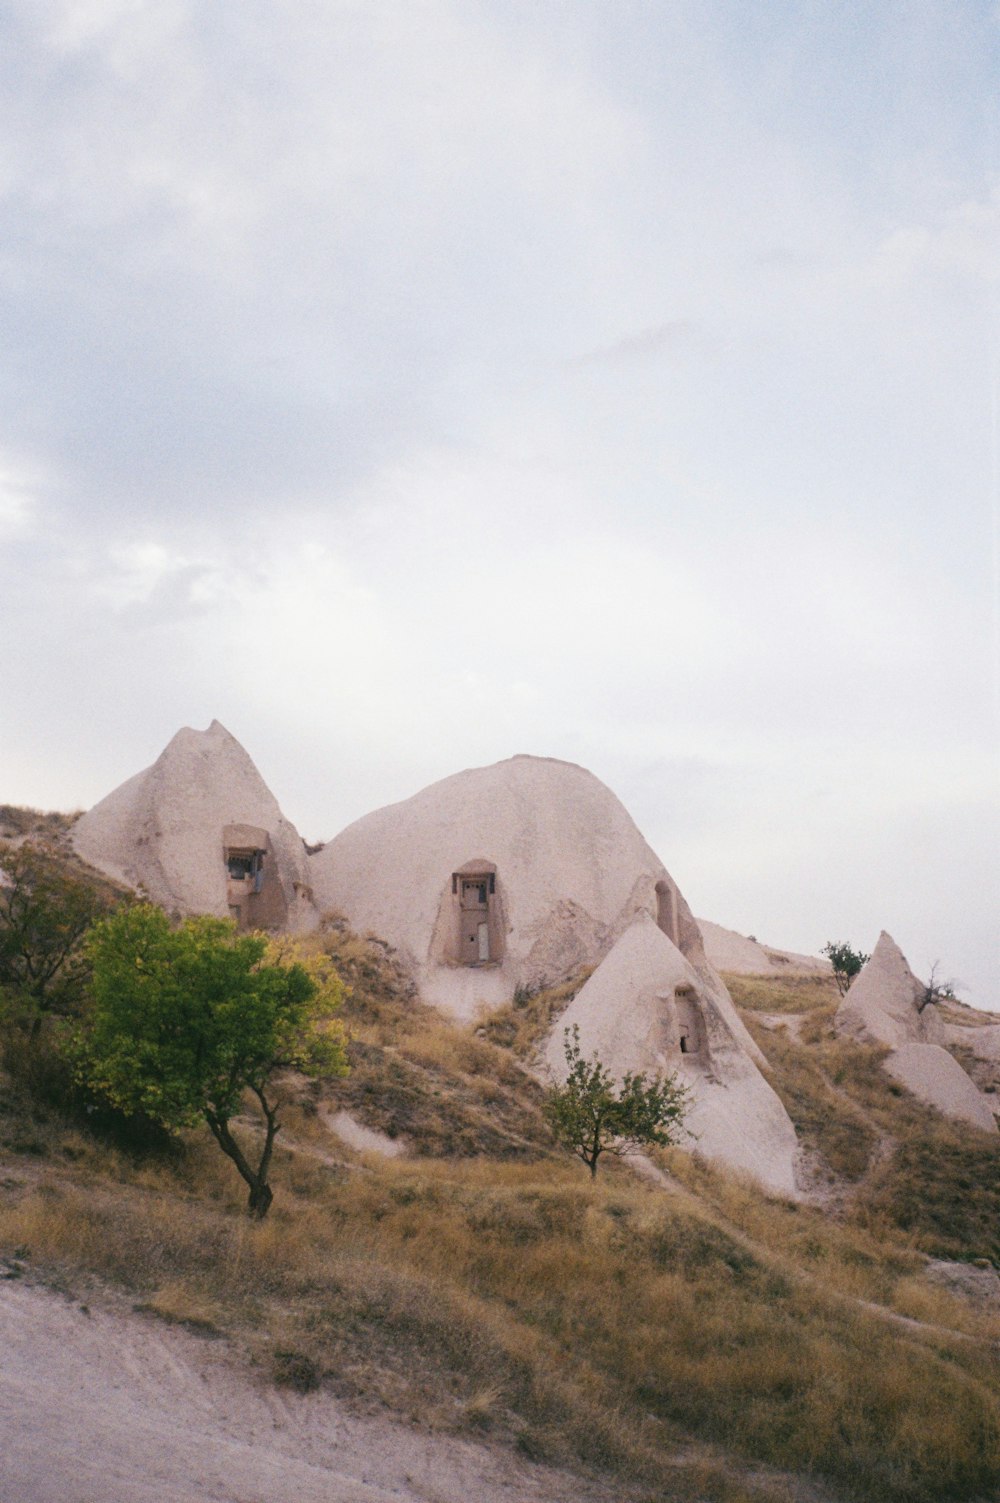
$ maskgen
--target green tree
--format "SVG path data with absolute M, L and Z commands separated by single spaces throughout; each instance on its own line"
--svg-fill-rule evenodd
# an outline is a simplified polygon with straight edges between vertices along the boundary
M 280 1102 L 274 1083 L 277 1072 L 292 1068 L 314 1074 L 346 1074 L 345 1039 L 341 1024 L 329 1016 L 343 995 L 339 979 L 319 958 L 304 963 L 261 934 L 237 934 L 231 921 L 207 917 L 191 918 L 174 928 L 162 910 L 147 904 L 120 910 L 94 927 L 85 946 L 93 974 L 91 1011 L 73 1046 L 79 1081 L 121 1111 L 144 1116 L 172 1131 L 204 1121 L 249 1187 L 248 1211 L 263 1218 L 274 1197 L 268 1181 Z M 263 1139 L 257 1152 L 236 1139 L 231 1126 L 248 1092 L 254 1097 L 263 1120 Z
M 568 1071 L 566 1083 L 549 1088 L 543 1107 L 544 1117 L 557 1140 L 584 1161 L 594 1179 L 600 1156 L 607 1151 L 620 1157 L 648 1145 L 666 1146 L 679 1140 L 689 1103 L 689 1091 L 675 1076 L 647 1078 L 645 1074 L 626 1073 L 620 1087 L 595 1053 L 588 1062 L 581 1057 L 578 1026 L 564 1029 L 564 1049 Z
M 835 979 L 840 995 L 845 995 L 854 979 L 871 957 L 865 953 L 855 950 L 846 942 L 828 942 L 821 951 L 830 959 Z
M 19 846 L 0 844 L 0 989 L 8 1016 L 29 1027 L 33 1038 L 37 1037 L 46 1015 L 72 1013 L 79 1006 L 86 986 L 88 967 L 82 944 L 86 932 L 108 907 L 108 899 L 87 884 L 68 875 L 57 859 L 28 842 Z

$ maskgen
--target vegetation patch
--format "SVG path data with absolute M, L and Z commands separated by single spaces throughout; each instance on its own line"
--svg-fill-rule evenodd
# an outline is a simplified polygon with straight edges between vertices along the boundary
M 832 975 L 793 975 L 777 977 L 756 977 L 723 972 L 723 978 L 734 1002 L 741 1009 L 774 1013 L 808 1013 L 814 1010 L 835 1008 L 840 998 Z
M 995 1138 L 968 1126 L 950 1122 L 893 1081 L 882 1068 L 886 1049 L 835 1036 L 829 1011 L 820 1005 L 804 1022 L 796 1039 L 783 1030 L 762 1029 L 753 1012 L 765 1010 L 766 987 L 784 987 L 784 981 L 755 985 L 755 1004 L 743 1017 L 767 1057 L 769 1077 L 806 1144 L 819 1152 L 835 1174 L 855 1187 L 846 1213 L 851 1220 L 880 1234 L 902 1234 L 925 1254 L 962 1261 L 985 1257 L 1000 1267 L 1000 1161 Z
M 825 1478 L 844 1498 L 911 1500 L 985 1497 L 1000 1484 L 1000 1413 L 987 1355 L 976 1342 L 929 1343 L 788 1272 L 799 1251 L 787 1234 L 799 1217 L 816 1266 L 823 1266 L 823 1219 L 757 1200 L 757 1221 L 750 1215 L 752 1192 L 716 1178 L 709 1187 L 752 1225 L 758 1245 L 720 1224 L 720 1207 L 665 1195 L 615 1166 L 596 1185 L 573 1163 L 393 1162 L 347 1180 L 315 1163 L 281 1164 L 288 1191 L 262 1224 L 235 1214 L 238 1194 L 207 1147 L 192 1142 L 183 1166 L 112 1163 L 117 1179 L 97 1174 L 97 1157 L 76 1168 L 82 1179 L 25 1190 L 0 1208 L 0 1246 L 28 1251 L 31 1261 L 113 1277 L 176 1319 L 198 1309 L 257 1351 L 279 1382 L 327 1382 L 454 1425 L 506 1434 L 530 1454 L 596 1468 L 634 1486 L 684 1495 L 680 1448 L 719 1448 L 739 1462 Z M 702 1496 L 726 1496 L 719 1479 Z
M 996 1387 L 996 1319 L 925 1285 L 921 1248 L 956 1257 L 995 1256 L 999 1199 L 994 1142 L 949 1126 L 886 1079 L 880 1052 L 832 1036 L 830 998 L 809 977 L 777 980 L 745 1012 L 784 1011 L 806 1014 L 798 1033 L 757 1032 L 800 1129 L 854 1196 L 839 1217 L 773 1196 L 674 1147 L 650 1150 L 672 1175 L 671 1190 L 641 1181 L 613 1158 L 597 1181 L 553 1147 L 541 1113 L 543 1094 L 522 1063 L 567 996 L 520 999 L 528 1020 L 505 1047 L 491 1027 L 457 1028 L 420 1005 L 392 951 L 333 922 L 310 939 L 302 964 L 335 965 L 350 981 L 344 1006 L 353 1070 L 345 1081 L 279 1076 L 283 1126 L 272 1147 L 283 1194 L 265 1221 L 245 1216 L 239 1181 L 206 1132 L 182 1129 L 168 1154 L 125 1132 L 117 1143 L 97 1136 L 24 1072 L 0 1079 L 0 1142 L 4 1143 L 0 1243 L 7 1266 L 62 1286 L 109 1280 L 163 1319 L 233 1338 L 274 1381 L 304 1393 L 322 1384 L 434 1424 L 507 1440 L 529 1456 L 602 1473 L 623 1498 L 773 1499 L 818 1484 L 846 1503 L 957 1503 L 995 1496 L 1000 1488 L 1000 1403 Z M 361 1163 L 320 1130 L 317 1105 L 323 1098 L 408 1141 L 411 1158 Z M 249 1147 L 262 1140 L 234 1083 L 231 1130 Z
M 349 1076 L 336 1087 L 335 1100 L 366 1126 L 405 1141 L 410 1150 L 436 1157 L 485 1155 L 499 1159 L 532 1159 L 552 1153 L 552 1139 L 541 1114 L 543 1090 L 509 1051 L 496 1045 L 488 1027 L 457 1026 L 416 998 L 412 982 L 391 948 L 375 938 L 355 936 L 343 921 L 334 916 L 307 942 L 333 964 L 346 986 L 340 1015 L 348 1032 Z
M 923 1133 L 898 1142 L 890 1159 L 882 1165 L 853 1209 L 856 1218 L 876 1223 L 881 1219 L 911 1236 L 922 1250 L 932 1256 L 961 1261 L 987 1259 L 1000 1269 L 1000 1159 L 995 1138 L 969 1128 L 963 1129 L 941 1120 L 930 1125 Z
M 750 1012 L 745 1018 L 748 1028 L 767 1058 L 769 1080 L 782 1101 L 803 1144 L 818 1154 L 831 1173 L 853 1183 L 859 1180 L 869 1167 L 877 1135 L 862 1109 L 827 1075 L 811 1049 L 800 1044 L 783 1029 L 764 1029 Z
M 557 1020 L 566 1009 L 592 973 L 594 967 L 586 967 L 560 983 L 536 989 L 518 988 L 512 1002 L 492 1012 L 482 1025 L 481 1031 L 484 1037 L 524 1060 L 533 1060 L 539 1047 L 548 1036 Z

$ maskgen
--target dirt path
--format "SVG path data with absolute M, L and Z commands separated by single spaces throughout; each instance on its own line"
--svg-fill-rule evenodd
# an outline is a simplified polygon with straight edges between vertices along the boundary
M 379 1417 L 353 1415 L 330 1395 L 287 1393 L 239 1369 L 225 1341 L 209 1341 L 135 1313 L 112 1296 L 91 1307 L 26 1281 L 5 1281 L 0 1292 L 0 1503 L 565 1503 L 565 1499 L 611 1503 L 612 1495 L 571 1476 L 449 1436 L 429 1433 Z

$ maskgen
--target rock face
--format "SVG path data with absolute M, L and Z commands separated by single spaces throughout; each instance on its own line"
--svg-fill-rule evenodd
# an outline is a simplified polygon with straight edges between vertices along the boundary
M 697 919 L 707 957 L 715 969 L 747 976 L 761 975 L 774 976 L 786 974 L 802 975 L 830 974 L 830 962 L 822 956 L 814 957 L 778 950 L 704 919 Z
M 969 1123 L 989 1133 L 997 1133 L 997 1125 L 989 1102 L 950 1053 L 940 1045 L 929 1043 L 907 1043 L 890 1053 L 885 1062 L 885 1069 L 918 1098 L 950 1118 Z
M 697 971 L 646 912 L 638 914 L 565 1011 L 545 1046 L 544 1064 L 551 1079 L 565 1079 L 564 1028 L 578 1026 L 581 1051 L 585 1058 L 595 1052 L 619 1081 L 626 1072 L 676 1073 L 691 1091 L 692 1104 L 685 1123 L 690 1136 L 681 1144 L 755 1176 L 769 1189 L 793 1197 L 796 1193 L 794 1166 L 798 1146 L 794 1129 L 785 1109 L 754 1063 L 758 1050 L 746 1047 L 747 1035 L 722 984 Z
M 891 1052 L 883 1062 L 887 1071 L 922 1101 L 955 1120 L 967 1122 L 991 1133 L 998 1131 L 990 1103 L 942 1044 L 949 1032 L 932 1005 L 921 1008 L 925 987 L 915 976 L 894 940 L 883 930 L 869 961 L 854 981 L 834 1017 L 837 1031 L 860 1041 L 888 1046 Z
M 316 920 L 308 888 L 307 859 L 301 839 L 284 816 L 245 750 L 217 720 L 205 731 L 180 729 L 154 764 L 111 793 L 78 821 L 71 834 L 78 855 L 99 870 L 143 893 L 172 913 L 235 916 L 242 927 L 303 929 Z
M 1000 1064 L 1000 1024 L 990 1021 L 996 1014 L 983 1014 L 984 1021 L 980 1023 L 978 1017 L 975 1026 L 967 1024 L 963 1026 L 945 1022 L 944 1031 L 947 1041 L 968 1048 L 979 1061 Z
M 347 828 L 309 862 L 318 907 L 341 913 L 356 930 L 374 933 L 393 944 L 413 970 L 423 999 L 465 1019 L 510 1000 L 516 988 L 555 981 L 582 966 L 597 964 L 639 912 L 648 914 L 710 985 L 720 985 L 705 958 L 698 927 L 678 889 L 617 798 L 596 777 L 576 765 L 551 759 L 522 756 L 444 779 L 403 802 L 376 811 Z

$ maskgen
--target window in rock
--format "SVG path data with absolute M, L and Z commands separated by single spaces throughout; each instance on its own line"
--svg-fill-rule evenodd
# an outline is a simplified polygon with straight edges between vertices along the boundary
M 227 868 L 230 881 L 247 882 L 255 891 L 259 891 L 263 880 L 264 851 L 260 850 L 228 850 L 226 857 Z

